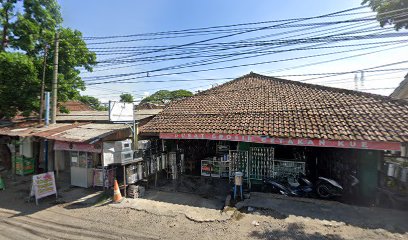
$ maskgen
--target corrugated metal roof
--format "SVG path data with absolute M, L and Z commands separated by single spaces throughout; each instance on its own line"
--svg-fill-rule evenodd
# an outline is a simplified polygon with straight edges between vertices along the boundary
M 129 125 L 123 124 L 107 124 L 87 123 L 65 124 L 52 124 L 47 127 L 38 124 L 33 122 L 21 122 L 9 127 L 0 128 L 0 135 L 13 136 L 27 137 L 32 136 L 44 138 L 52 140 L 66 141 L 71 142 L 85 142 L 93 139 L 106 137 L 118 131 L 129 129 Z
M 85 142 L 97 138 L 102 138 L 114 133 L 114 132 L 126 129 L 129 129 L 129 126 L 125 124 L 100 124 L 93 123 L 89 124 L 80 125 L 75 127 L 46 137 L 48 139 L 64 141 L 77 142 Z
M 108 122 L 109 118 L 108 111 L 74 111 L 76 112 L 71 112 L 67 114 L 62 114 L 62 113 L 58 115 L 56 120 L 59 121 L 99 121 Z M 161 112 L 164 109 L 142 109 L 144 110 L 140 110 L 134 111 L 134 116 L 136 121 L 139 121 L 146 118 L 154 116 Z
M 63 127 L 71 126 L 73 124 L 61 124 L 61 123 L 49 125 L 50 126 L 46 127 L 35 122 L 19 122 L 7 127 L 0 128 L 0 135 L 13 136 L 18 136 L 25 137 L 49 131 L 53 131 Z

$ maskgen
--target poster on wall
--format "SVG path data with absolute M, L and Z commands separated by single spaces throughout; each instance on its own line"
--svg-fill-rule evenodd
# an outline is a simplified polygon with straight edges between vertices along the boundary
M 31 188 L 30 197 L 34 196 L 36 201 L 37 206 L 38 204 L 38 199 L 39 199 L 55 194 L 57 198 L 58 197 L 57 192 L 55 181 L 54 172 L 49 172 L 45 173 L 36 175 L 33 175 Z

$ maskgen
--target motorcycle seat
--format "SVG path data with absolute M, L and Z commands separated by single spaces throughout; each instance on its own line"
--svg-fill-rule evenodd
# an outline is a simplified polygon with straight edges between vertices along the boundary
M 295 188 L 299 186 L 300 184 L 297 182 L 288 182 L 291 187 Z

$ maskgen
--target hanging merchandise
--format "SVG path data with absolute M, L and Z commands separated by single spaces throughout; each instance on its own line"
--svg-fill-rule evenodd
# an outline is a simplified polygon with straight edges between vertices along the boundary
M 248 177 L 248 166 L 249 160 L 248 155 L 248 151 L 230 150 L 229 154 L 230 158 L 229 172 L 229 176 L 230 178 L 234 178 L 235 174 L 235 172 L 242 172 L 243 174 L 243 178 L 245 181 Z
M 249 170 L 249 177 L 252 179 L 257 180 L 261 180 L 265 178 L 272 177 L 273 175 L 273 168 L 274 152 L 274 148 L 268 147 L 254 147 L 250 148 L 250 162 L 251 162 Z
M 143 164 L 142 162 L 138 162 L 137 165 L 137 171 L 138 179 L 140 180 L 144 178 L 143 171 Z
M 169 152 L 169 168 L 172 180 L 173 179 L 177 179 L 178 174 L 177 167 L 177 153 L 175 152 Z
M 101 187 L 108 188 L 113 186 L 116 169 L 116 168 L 109 169 L 103 168 L 97 168 L 93 169 L 94 173 L 93 178 L 93 187 L 97 187 L 95 186 Z

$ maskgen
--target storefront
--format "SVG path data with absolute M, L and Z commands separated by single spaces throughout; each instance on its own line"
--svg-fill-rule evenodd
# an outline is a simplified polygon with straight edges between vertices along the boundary
M 80 143 L 73 143 L 58 141 L 56 141 L 54 145 L 54 149 L 56 157 L 56 164 L 55 169 L 58 173 L 58 171 L 65 170 L 69 163 L 69 169 L 71 176 L 71 185 L 74 186 L 84 187 L 87 188 L 93 186 L 94 176 L 94 168 L 101 165 L 101 148 L 100 143 L 96 144 Z
M 399 120 L 408 115 L 408 104 L 392 100 L 386 97 L 346 90 L 307 84 L 269 77 L 251 73 L 227 83 L 172 104 L 141 128 L 141 136 L 163 142 L 165 152 L 183 153 L 183 162 L 179 164 L 182 173 L 206 177 L 231 179 L 236 171 L 244 172 L 244 179 L 252 189 L 265 178 L 282 176 L 293 178 L 300 172 L 304 173 L 315 180 L 321 177 L 333 179 L 347 186 L 346 175 L 356 175 L 359 181 L 358 191 L 349 193 L 367 203 L 373 202 L 380 178 L 379 173 L 385 155 L 392 151 L 400 153 L 401 143 L 408 142 L 408 122 Z

